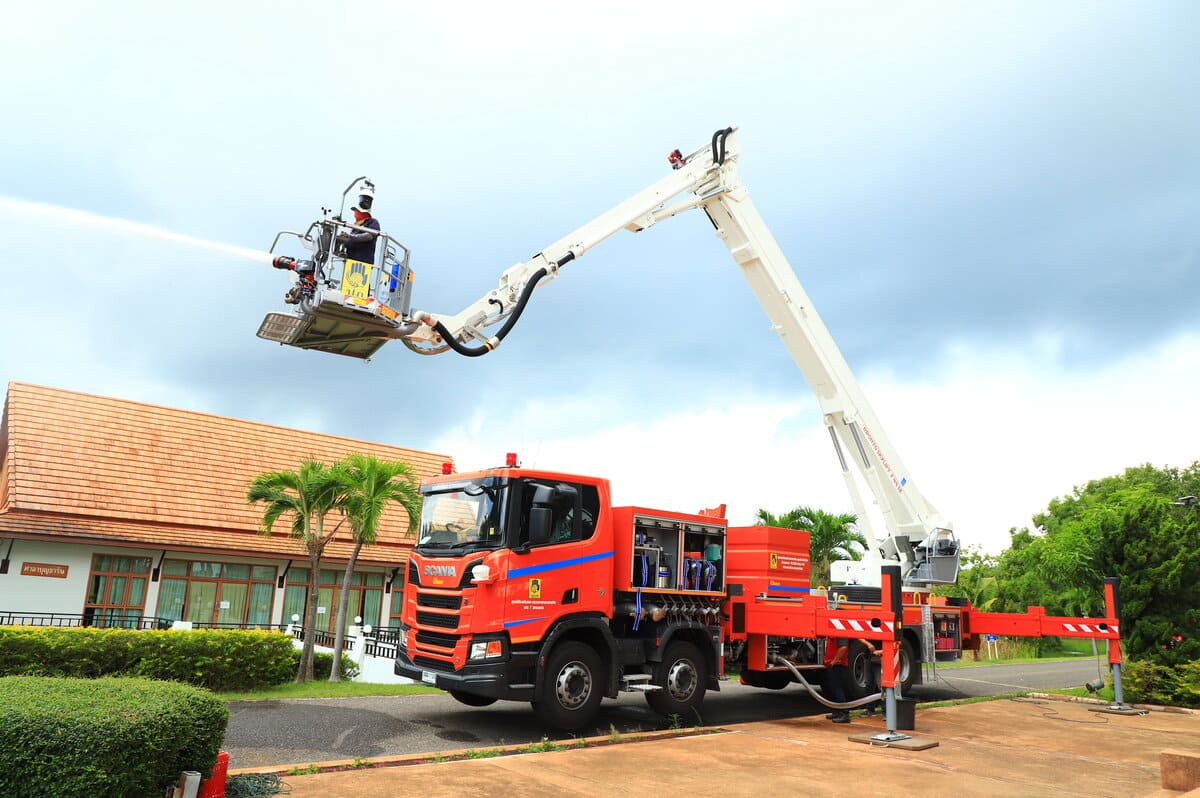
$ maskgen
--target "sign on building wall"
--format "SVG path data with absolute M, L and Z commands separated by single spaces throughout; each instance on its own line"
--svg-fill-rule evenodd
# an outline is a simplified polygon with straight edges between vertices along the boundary
M 68 574 L 68 565 L 28 562 L 22 562 L 21 575 L 26 576 L 30 576 L 60 578 L 67 578 Z

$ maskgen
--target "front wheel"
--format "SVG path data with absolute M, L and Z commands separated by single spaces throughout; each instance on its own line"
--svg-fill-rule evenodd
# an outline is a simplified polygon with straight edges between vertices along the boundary
M 590 647 L 578 641 L 566 641 L 556 647 L 548 658 L 544 682 L 537 700 L 531 703 L 535 712 L 546 725 L 563 730 L 577 730 L 593 722 L 598 714 L 603 694 L 603 669 L 599 655 Z
M 652 709 L 668 718 L 674 715 L 695 716 L 699 721 L 699 709 L 703 701 L 707 683 L 707 666 L 701 652 L 694 644 L 687 641 L 677 640 L 668 645 L 661 663 L 656 666 L 652 683 L 661 689 L 646 693 L 646 699 Z

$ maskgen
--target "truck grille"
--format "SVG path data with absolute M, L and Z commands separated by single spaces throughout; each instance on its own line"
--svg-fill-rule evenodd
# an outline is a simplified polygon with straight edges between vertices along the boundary
M 426 669 L 450 672 L 454 670 L 452 663 L 447 661 L 418 655 L 411 658 L 413 664 Z
M 418 592 L 417 597 L 417 606 L 456 610 L 461 608 L 462 600 L 461 595 L 453 595 Z
M 415 636 L 416 643 L 433 646 L 445 649 L 453 650 L 456 644 L 459 639 L 458 635 L 447 634 L 428 631 L 418 631 Z
M 455 629 L 458 625 L 459 620 L 457 615 L 450 615 L 418 611 L 416 614 L 416 621 L 419 626 L 429 626 L 441 628 Z

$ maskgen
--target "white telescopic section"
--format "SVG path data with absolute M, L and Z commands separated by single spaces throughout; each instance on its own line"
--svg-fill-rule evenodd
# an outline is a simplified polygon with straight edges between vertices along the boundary
M 717 236 L 725 243 L 770 319 L 773 326 L 817 397 L 825 422 L 839 440 L 843 460 L 853 463 L 876 499 L 888 537 L 878 541 L 888 559 L 899 559 L 906 573 L 911 566 L 911 550 L 888 538 L 906 537 L 913 545 L 923 542 L 937 528 L 950 528 L 931 504 L 919 493 L 900 457 L 879 422 L 840 351 L 776 241 L 736 175 L 738 151 L 732 136 L 727 143 L 728 158 L 721 168 L 723 190 L 709 197 L 704 206 L 717 228 Z M 857 508 L 862 500 L 851 490 Z
M 539 287 L 558 275 L 557 263 L 569 254 L 576 258 L 622 229 L 637 231 L 697 206 L 705 209 L 785 345 L 817 397 L 826 424 L 834 435 L 848 488 L 863 531 L 875 539 L 883 558 L 900 562 L 905 577 L 912 568 L 912 547 L 925 541 L 937 530 L 951 528 L 917 490 L 903 463 L 874 414 L 844 358 L 774 238 L 738 179 L 737 164 L 740 148 L 732 132 L 724 140 L 725 161 L 715 164 L 711 145 L 693 153 L 683 167 L 672 171 L 654 184 L 547 247 L 526 263 L 518 263 L 503 273 L 497 287 L 457 314 L 446 316 L 419 311 L 412 318 L 424 322 L 407 336 L 412 343 L 433 347 L 441 343 L 432 325 L 440 320 L 458 340 L 484 340 L 482 329 L 508 318 L 530 278 L 544 267 L 548 272 Z M 880 535 L 873 531 L 855 482 L 854 470 L 864 480 L 874 496 L 885 527 Z M 872 547 L 867 559 L 875 560 L 880 554 Z

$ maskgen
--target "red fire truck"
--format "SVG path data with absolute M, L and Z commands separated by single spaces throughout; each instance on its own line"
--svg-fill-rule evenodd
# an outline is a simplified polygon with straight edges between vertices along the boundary
M 899 565 L 883 566 L 881 587 L 823 589 L 812 586 L 807 532 L 761 526 L 729 527 L 719 513 L 679 513 L 641 507 L 612 507 L 608 480 L 521 468 L 510 454 L 508 466 L 472 473 L 447 473 L 422 485 L 424 504 L 419 541 L 409 560 L 396 673 L 445 690 L 464 704 L 483 707 L 499 700 L 529 701 L 547 726 L 579 730 L 593 721 L 602 700 L 624 690 L 644 691 L 649 705 L 661 714 L 688 716 L 700 708 L 706 690 L 718 690 L 726 669 L 735 664 L 743 683 L 777 690 L 795 682 L 809 688 L 807 675 L 825 668 L 827 641 L 838 637 L 883 642 L 883 687 L 897 687 L 902 694 L 920 678 L 919 660 L 978 648 L 983 634 L 1083 637 L 1109 640 L 1113 665 L 1120 662 L 1115 582 L 1109 588 L 1105 619 L 1047 617 L 1039 607 L 1020 614 L 986 613 L 902 587 Z M 850 659 L 854 704 L 875 699 L 864 649 L 857 648 Z

